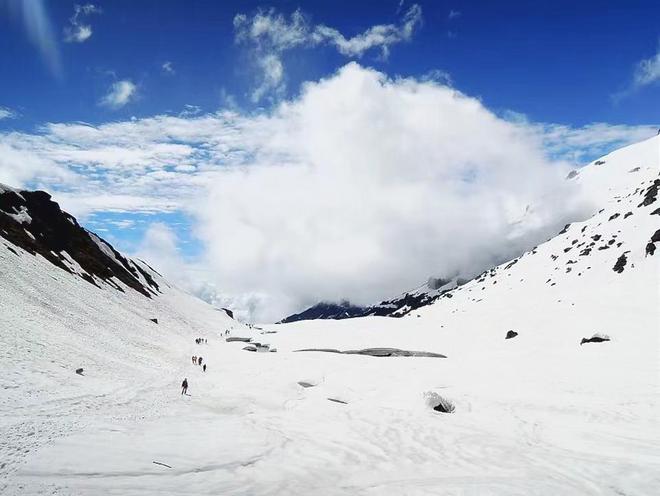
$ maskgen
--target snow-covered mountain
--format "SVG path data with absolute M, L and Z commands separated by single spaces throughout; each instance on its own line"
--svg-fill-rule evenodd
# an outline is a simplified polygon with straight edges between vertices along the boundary
M 440 285 L 430 304 L 401 306 L 402 319 L 373 316 L 339 320 L 314 320 L 260 327 L 242 326 L 226 314 L 174 288 L 142 262 L 116 262 L 130 273 L 134 263 L 152 277 L 157 289 L 136 274 L 147 294 L 114 276 L 102 277 L 68 254 L 56 251 L 48 258 L 16 240 L 30 219 L 32 237 L 40 238 L 36 212 L 28 203 L 1 208 L 13 230 L 0 230 L 0 378 L 0 492 L 11 494 L 278 494 L 368 495 L 491 494 L 513 495 L 600 494 L 657 494 L 660 489 L 660 371 L 660 201 L 660 136 L 611 153 L 571 175 L 598 206 L 592 217 L 574 222 L 545 243 L 456 287 Z M 248 352 L 267 348 L 224 338 L 227 329 L 233 337 L 269 345 L 276 353 Z M 182 396 L 178 387 L 184 376 L 189 379 L 191 396 Z M 191 362 L 191 355 L 203 355 L 207 372 Z M 195 337 L 208 338 L 208 344 L 196 345 Z
M 654 204 L 660 179 L 652 179 L 653 165 L 647 167 L 645 172 L 631 156 L 630 151 L 623 149 L 601 158 L 581 169 L 572 171 L 567 177 L 567 181 L 579 182 L 586 196 L 594 199 L 593 204 L 604 206 L 608 203 L 610 193 L 635 186 L 635 195 L 647 195 L 635 205 L 636 197 L 628 192 L 627 203 L 618 194 L 613 198 L 622 210 L 624 205 L 628 205 L 630 210 L 623 212 L 613 212 L 613 220 L 621 216 L 624 221 L 634 214 L 638 209 Z M 338 319 L 369 316 L 379 316 L 402 317 L 418 309 L 432 304 L 442 297 L 451 298 L 467 281 L 458 275 L 451 278 L 441 279 L 433 278 L 414 289 L 403 293 L 395 297 L 350 313 L 318 311 L 319 307 L 323 310 L 328 303 L 316 305 L 304 311 L 286 318 L 281 322 L 318 319 Z M 582 237 L 570 239 L 580 250 L 575 250 L 581 258 L 587 256 L 593 251 L 621 248 L 626 235 L 619 232 L 607 240 L 611 244 L 595 246 L 603 234 L 593 234 L 594 238 L 587 242 Z M 644 151 L 648 164 L 655 164 L 653 154 L 657 154 L 657 137 L 632 147 L 637 152 Z M 602 207 L 598 207 L 592 218 L 582 225 L 586 233 L 590 224 L 595 223 L 599 224 Z M 499 268 L 493 268 L 482 273 L 474 279 L 484 283 L 486 278 L 495 276 Z M 565 240 L 568 236 L 569 225 L 556 236 Z M 559 270 L 559 266 L 562 262 L 557 254 L 552 270 Z M 503 264 L 500 268 L 509 268 L 520 259 L 516 259 Z M 624 226 L 636 231 L 637 223 L 632 221 Z M 572 248 L 564 247 L 559 252 L 568 254 Z M 651 214 L 660 214 L 657 203 Z M 569 265 L 577 262 L 569 256 Z M 647 239 L 648 244 L 655 233 L 651 233 Z M 622 250 L 621 265 L 626 256 Z M 608 161 L 615 162 L 606 167 Z M 653 251 L 653 243 L 648 247 Z M 620 241 L 614 241 L 619 236 Z M 535 249 L 529 253 L 536 253 Z

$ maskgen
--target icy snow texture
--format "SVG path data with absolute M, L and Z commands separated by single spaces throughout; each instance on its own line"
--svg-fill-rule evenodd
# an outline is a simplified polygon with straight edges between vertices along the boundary
M 522 256 L 512 265 L 504 264 L 400 319 L 370 317 L 337 321 L 313 321 L 248 329 L 193 298 L 163 284 L 163 293 L 150 299 L 129 290 L 122 294 L 107 285 L 100 289 L 25 252 L 8 250 L 0 237 L 0 492 L 7 494 L 48 494 L 399 495 L 477 494 L 528 495 L 587 494 L 660 494 L 659 355 L 659 255 L 645 257 L 645 247 L 660 222 L 660 216 L 650 214 L 660 203 L 637 207 L 659 172 L 659 137 L 602 157 L 605 163 L 586 167 L 574 179 L 602 196 L 602 211 Z M 377 346 L 445 353 L 449 358 L 375 357 L 329 353 L 291 353 L 302 348 L 362 349 Z M 226 342 L 221 332 L 233 325 L 233 336 L 244 336 L 278 349 L 278 353 L 248 353 L 241 342 Z M 580 346 L 580 339 L 598 332 L 609 335 L 613 341 Z M 450 414 L 433 411 L 434 399 L 448 399 L 456 410 Z M 191 355 L 202 355 L 209 368 L 205 374 L 191 362 Z M 624 251 L 628 260 L 621 274 L 611 269 Z M 181 396 L 179 384 L 187 376 L 192 396 Z M 515 340 L 503 339 L 510 328 L 519 333 Z M 195 337 L 208 337 L 209 345 L 195 345 Z M 74 374 L 77 367 L 84 367 L 84 376 Z

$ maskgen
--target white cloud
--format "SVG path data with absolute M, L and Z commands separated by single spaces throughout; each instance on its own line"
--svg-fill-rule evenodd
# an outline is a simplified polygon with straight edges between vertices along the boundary
M 110 88 L 107 94 L 101 99 L 100 104 L 113 109 L 118 109 L 133 101 L 136 95 L 137 87 L 131 80 L 121 80 L 113 83 Z
M 0 132 L 0 181 L 19 186 L 32 182 L 52 192 L 65 208 L 80 216 L 97 211 L 183 212 L 193 219 L 192 235 L 201 240 L 205 254 L 193 264 L 182 259 L 174 232 L 159 255 L 158 238 L 167 234 L 162 225 L 154 228 L 142 249 L 167 276 L 223 306 L 232 306 L 255 318 L 276 319 L 315 301 L 347 298 L 357 303 L 371 303 L 446 272 L 479 270 L 545 238 L 573 214 L 578 192 L 569 189 L 574 183 L 565 181 L 566 163 L 593 159 L 593 154 L 655 135 L 651 126 L 615 126 L 601 123 L 580 127 L 530 122 L 519 114 L 494 115 L 478 101 L 434 80 L 394 79 L 352 63 L 326 79 L 305 85 L 301 95 L 265 113 L 242 113 L 227 111 L 204 115 L 156 116 L 92 126 L 80 123 L 47 124 L 35 133 Z
M 173 64 L 171 61 L 166 61 L 162 64 L 161 68 L 164 73 L 172 75 L 176 73 L 174 69 Z
M 454 10 L 453 9 L 449 11 L 448 18 L 450 20 L 460 17 L 462 14 L 460 11 Z
M 614 93 L 611 97 L 614 102 L 618 102 L 625 98 L 646 87 L 660 82 L 660 47 L 655 55 L 640 61 L 636 64 L 632 79 L 627 88 L 617 93 Z
M 52 25 L 43 0 L 6 0 L 0 3 L 0 8 L 6 7 L 14 17 L 19 19 L 23 22 L 24 28 L 31 43 L 36 46 L 45 62 L 53 75 L 59 79 L 62 75 L 61 60 L 58 45 L 53 34 Z
M 64 28 L 64 40 L 67 42 L 81 43 L 86 41 L 92 36 L 93 32 L 91 25 L 86 22 L 88 17 L 93 14 L 99 14 L 103 11 L 98 7 L 92 4 L 78 5 L 77 3 L 74 7 L 74 14 L 69 20 L 69 25 Z
M 281 97 L 285 89 L 285 72 L 282 57 L 284 53 L 295 48 L 308 48 L 321 45 L 333 46 L 343 56 L 361 58 L 368 50 L 379 49 L 382 58 L 387 58 L 391 46 L 410 40 L 415 30 L 422 23 L 422 11 L 419 5 L 413 4 L 403 16 L 399 24 L 383 24 L 370 27 L 363 32 L 348 38 L 336 29 L 322 24 L 312 25 L 300 10 L 293 11 L 289 19 L 272 9 L 259 11 L 251 17 L 244 14 L 237 14 L 234 19 L 235 39 L 237 43 L 246 44 L 252 49 L 260 79 L 259 83 L 252 93 L 251 98 L 255 104 L 267 96 Z
M 655 55 L 647 59 L 640 61 L 637 66 L 634 75 L 634 86 L 639 88 L 640 87 L 646 86 L 660 81 L 660 49 Z
M 6 107 L 0 107 L 0 120 L 7 119 L 12 119 L 16 117 L 17 115 L 14 111 Z

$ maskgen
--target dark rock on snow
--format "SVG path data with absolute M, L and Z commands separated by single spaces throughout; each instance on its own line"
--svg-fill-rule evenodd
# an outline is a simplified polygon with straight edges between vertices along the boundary
M 227 339 L 226 337 L 226 342 L 246 342 L 248 343 L 252 341 L 252 338 L 246 337 L 228 337 Z
M 622 273 L 623 272 L 627 262 L 626 252 L 624 252 L 617 260 L 613 268 L 614 271 L 618 273 Z
M 509 339 L 514 338 L 519 335 L 518 334 L 518 333 L 512 330 L 509 330 L 506 335 L 505 338 L 505 339 Z
M 608 336 L 599 334 L 595 334 L 590 338 L 582 338 L 580 345 L 587 343 L 596 343 L 608 341 L 612 340 Z

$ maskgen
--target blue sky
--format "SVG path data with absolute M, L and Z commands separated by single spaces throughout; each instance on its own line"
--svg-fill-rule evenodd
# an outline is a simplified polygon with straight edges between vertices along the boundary
M 483 267 L 543 238 L 570 214 L 568 206 L 580 195 L 549 179 L 614 149 L 656 134 L 660 104 L 660 3 L 652 1 L 588 2 L 337 1 L 295 2 L 118 0 L 93 2 L 0 0 L 0 183 L 49 190 L 65 208 L 125 252 L 147 258 L 192 290 L 206 283 L 222 288 L 218 301 L 255 306 L 255 301 L 268 302 L 282 314 L 318 299 L 351 299 L 359 303 L 371 302 L 460 266 L 467 271 Z M 464 215 L 479 197 L 499 216 L 477 219 Z M 539 204 L 522 235 L 509 232 L 528 204 Z M 496 238 L 476 240 L 464 226 L 475 222 Z M 464 254 L 448 266 L 447 249 Z M 354 288 L 356 272 L 367 281 L 361 291 Z M 371 254 L 355 266 L 356 252 Z M 327 272 L 328 265 L 347 269 Z M 399 239 L 417 240 L 400 246 Z M 495 194 L 483 195 L 487 185 Z
M 60 1 L 45 4 L 61 54 L 62 80 L 54 79 L 19 24 L 1 18 L 0 45 L 5 48 L 0 59 L 2 105 L 18 110 L 22 118 L 0 125 L 23 129 L 47 121 L 81 121 L 98 123 L 113 119 L 177 111 L 187 104 L 196 105 L 209 112 L 223 103 L 223 94 L 230 94 L 243 106 L 254 105 L 244 96 L 253 76 L 243 62 L 246 50 L 234 43 L 233 17 L 240 12 L 249 14 L 260 6 L 273 7 L 287 15 L 299 7 L 316 23 L 324 23 L 352 36 L 375 24 L 397 23 L 398 0 L 375 2 L 198 2 L 146 1 L 97 2 L 103 13 L 87 16 L 94 33 L 85 43 L 62 43 L 63 31 L 73 13 L 74 2 Z M 628 87 L 637 62 L 654 55 L 658 48 L 660 5 L 652 1 L 588 2 L 421 2 L 424 23 L 409 42 L 395 46 L 387 60 L 381 60 L 376 50 L 362 56 L 363 61 L 392 75 L 418 76 L 433 70 L 447 71 L 456 85 L 465 93 L 481 97 L 490 108 L 513 109 L 535 120 L 581 125 L 595 120 L 633 125 L 657 120 L 657 108 L 648 102 L 659 100 L 660 89 L 656 84 L 617 103 L 611 100 L 612 95 Z M 288 94 L 295 93 L 301 81 L 318 79 L 345 63 L 347 59 L 328 47 L 315 50 L 300 49 L 287 55 Z M 129 79 L 139 86 L 139 99 L 116 112 L 96 105 L 113 80 Z M 169 60 L 176 74 L 164 74 L 160 67 Z M 461 13 L 450 19 L 450 11 Z

